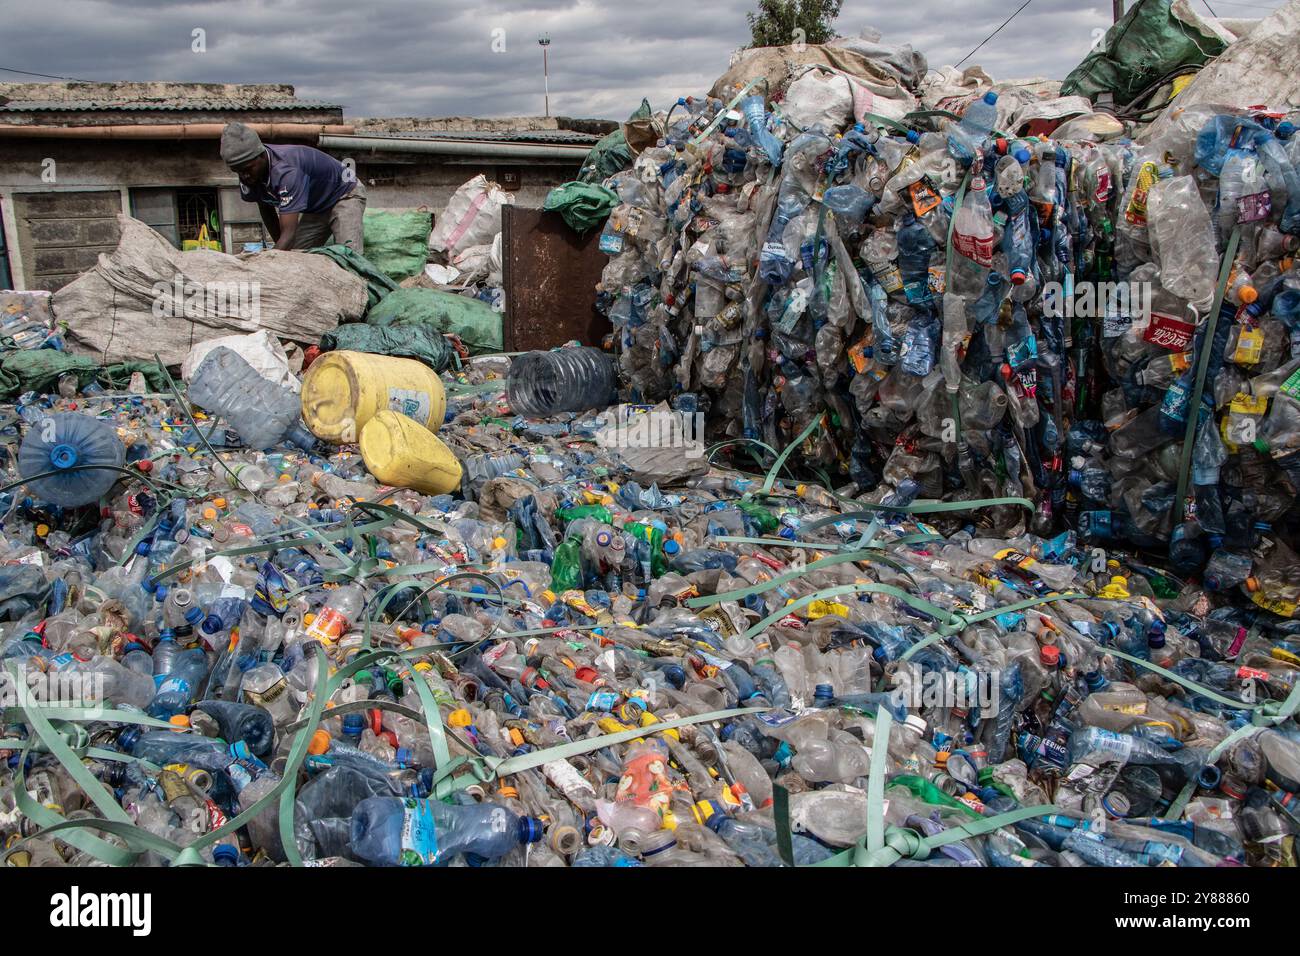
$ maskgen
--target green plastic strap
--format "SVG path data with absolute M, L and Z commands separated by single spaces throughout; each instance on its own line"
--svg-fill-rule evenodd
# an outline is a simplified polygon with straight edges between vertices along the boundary
M 809 531 L 851 520 L 873 520 L 877 511 L 908 515 L 965 511 L 1001 506 L 1014 505 L 1032 511 L 1035 505 L 1027 499 L 1013 496 L 965 501 L 950 501 L 922 500 L 906 506 L 900 506 L 855 502 L 865 510 L 848 512 L 824 517 L 800 526 L 802 531 Z
M 783 862 L 788 866 L 795 867 L 791 829 L 789 818 L 789 791 L 779 783 L 774 783 L 772 790 L 772 807 L 778 853 Z
M 134 724 L 176 731 L 176 725 L 141 713 L 106 708 L 58 706 L 56 707 L 40 707 L 41 713 L 50 720 L 125 723 Z M 9 722 L 21 720 L 26 713 L 23 707 L 11 707 L 0 710 L 0 719 Z
M 1300 683 L 1291 690 L 1285 701 L 1275 708 L 1263 706 L 1252 715 L 1253 723 L 1234 732 L 1209 751 L 1206 764 L 1213 764 L 1236 743 L 1264 730 L 1283 722 L 1292 716 L 1300 704 Z M 1165 815 L 1165 819 L 1176 820 L 1180 818 L 1197 787 L 1196 780 L 1190 780 L 1172 803 Z M 1270 700 L 1267 704 L 1275 703 Z
M 786 460 L 821 424 L 822 416 L 819 415 L 805 427 L 798 437 L 783 449 L 776 461 L 768 471 L 761 490 L 762 495 L 770 492 L 780 469 Z
M 870 112 L 866 112 L 862 114 L 864 120 L 870 121 L 874 124 L 888 128 L 900 133 L 906 134 L 909 130 L 908 126 L 895 120 L 889 118 L 882 115 Z
M 563 760 L 610 746 L 698 723 L 725 720 L 743 715 L 767 712 L 770 708 L 749 707 L 721 710 L 664 721 L 659 721 L 646 726 L 584 739 L 504 759 L 492 757 L 469 758 L 471 762 L 480 762 L 491 770 L 492 776 L 499 778 L 515 774 L 557 760 Z
M 16 663 L 11 662 L 8 669 L 19 689 L 20 708 L 24 711 L 24 720 L 88 797 L 106 818 L 134 826 L 134 821 L 91 772 L 44 715 L 39 706 L 28 706 L 27 695 L 22 683 L 21 673 Z
M 1190 465 L 1197 427 L 1200 420 L 1201 403 L 1213 343 L 1221 310 L 1240 239 L 1241 226 L 1236 224 L 1231 232 L 1222 262 L 1213 304 L 1207 318 L 1207 322 L 1198 357 L 1194 388 L 1189 406 L 1184 440 L 1180 455 L 1174 517 L 1176 525 L 1182 522 L 1185 509 L 1185 497 L 1190 476 Z
M 966 615 L 950 612 L 956 620 L 939 626 L 936 630 L 904 651 L 900 657 L 900 661 L 908 660 L 919 651 L 955 633 L 959 633 L 975 623 L 1007 613 L 1011 613 L 1046 603 L 1062 600 L 1087 598 L 1084 594 L 1068 592 L 1032 598 L 1014 604 L 992 608 L 970 615 Z
M 984 835 L 1025 820 L 1048 815 L 1080 816 L 1079 812 L 1052 805 L 1024 806 L 992 817 L 969 821 L 952 826 L 933 836 L 923 837 L 908 828 L 891 827 L 886 830 L 884 846 L 874 854 L 867 849 L 865 836 L 857 845 L 814 865 L 818 867 L 887 867 L 902 858 L 924 859 L 934 850 L 951 843 Z
M 728 104 L 726 108 L 720 111 L 705 129 L 692 139 L 692 145 L 697 146 L 710 136 L 717 127 L 743 98 L 760 82 L 765 82 L 761 77 L 752 79 L 746 83 Z
M 19 812 L 42 828 L 32 839 L 41 836 L 48 827 L 71 823 L 66 829 L 65 842 L 111 866 L 130 866 L 139 855 L 113 845 L 85 831 L 89 825 L 88 821 L 66 821 L 64 817 L 55 811 L 36 802 L 28 793 L 25 781 L 25 769 L 31 741 L 23 746 L 15 776 L 15 785 L 13 789 L 15 805 Z
M 753 625 L 744 632 L 744 636 L 752 638 L 761 633 L 775 622 L 807 606 L 815 601 L 848 594 L 872 593 L 889 595 L 925 613 L 951 622 L 953 617 L 949 611 L 893 586 L 876 583 L 865 583 L 839 586 L 822 589 L 788 604 L 769 615 Z
M 412 679 L 423 708 L 425 723 L 429 733 L 436 766 L 433 781 L 433 793 L 440 799 L 450 795 L 453 789 L 450 785 L 450 777 L 453 767 L 442 719 L 441 710 L 429 686 L 430 681 L 435 682 L 445 698 L 453 697 L 441 682 L 440 676 L 432 667 L 426 671 L 413 673 Z
M 1262 703 L 1250 703 L 1222 695 L 1211 689 L 1142 658 L 1127 653 L 1108 646 L 1103 646 L 1103 651 L 1107 654 L 1130 662 L 1160 675 L 1167 680 L 1178 684 L 1193 692 L 1235 709 L 1259 709 L 1266 706 Z
M 351 528 L 337 528 L 327 531 L 321 531 L 308 527 L 309 535 L 304 537 L 277 538 L 273 540 L 265 540 L 249 545 L 208 553 L 204 559 L 208 561 L 218 557 L 239 557 L 294 547 L 317 540 L 344 540 L 353 535 L 361 535 L 385 529 L 395 523 L 393 519 L 387 517 L 371 523 Z M 150 579 L 157 583 L 161 583 L 193 566 L 196 561 L 193 559 L 171 566 L 161 570 Z
M 315 693 L 310 705 L 307 727 L 300 731 L 291 749 L 281 781 L 240 816 L 252 819 L 274 800 L 278 800 L 278 826 L 283 850 L 287 861 L 294 867 L 301 867 L 303 862 L 297 847 L 294 832 L 294 814 L 298 771 L 305 757 L 310 740 L 320 722 L 326 700 L 332 695 L 327 683 L 328 662 L 323 649 L 316 647 L 318 670 Z
M 90 837 L 102 845 L 98 850 L 85 850 L 108 864 L 118 866 L 130 866 L 139 852 L 152 851 L 171 861 L 181 854 L 182 848 L 171 842 L 137 825 L 96 818 L 82 818 L 75 820 L 64 820 L 42 828 L 39 832 L 21 840 L 4 850 L 3 857 L 7 859 L 33 841 L 57 834 L 61 840 L 83 849 L 77 842 L 78 838 Z M 134 852 L 123 851 L 119 848 L 95 838 L 90 834 L 77 832 L 84 830 L 98 830 L 115 835 L 138 849 Z M 120 863 L 111 862 L 113 858 L 125 859 Z M 113 854 L 105 851 L 118 851 Z
M 856 551 L 854 552 L 831 555 L 808 564 L 801 570 L 791 571 L 747 587 L 711 595 L 705 595 L 688 599 L 683 603 L 689 608 L 700 608 L 723 602 L 743 600 L 750 596 L 764 593 L 783 584 L 804 578 L 809 574 L 831 566 L 871 559 L 874 555 L 867 552 Z
M 885 811 L 883 799 L 886 772 L 889 736 L 892 725 L 892 716 L 887 707 L 879 707 L 877 711 L 873 736 L 867 794 L 867 827 L 865 847 L 869 853 L 877 853 L 884 847 L 885 829 Z

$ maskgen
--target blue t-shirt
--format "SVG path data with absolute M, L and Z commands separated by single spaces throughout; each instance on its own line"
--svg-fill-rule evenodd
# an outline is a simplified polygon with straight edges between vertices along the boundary
M 240 190 L 244 201 L 264 203 L 273 207 L 278 213 L 324 213 L 353 190 L 356 179 L 342 163 L 325 153 L 312 147 L 299 145 L 265 145 L 269 163 L 268 182 L 259 184 L 250 190 L 241 181 Z

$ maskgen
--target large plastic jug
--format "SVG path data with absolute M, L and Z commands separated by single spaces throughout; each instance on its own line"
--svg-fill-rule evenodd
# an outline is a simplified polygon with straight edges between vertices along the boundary
M 29 490 L 37 498 L 62 507 L 76 507 L 98 500 L 122 475 L 113 469 L 124 464 L 125 450 L 112 425 L 86 414 L 67 412 L 50 415 L 34 423 L 19 449 L 18 470 L 22 478 L 48 475 L 28 483 Z M 88 467 L 102 465 L 109 468 Z
M 372 417 L 362 429 L 360 440 L 360 450 L 367 469 L 378 481 L 391 485 L 410 488 L 424 494 L 433 495 L 450 493 L 459 487 L 462 475 L 461 465 L 449 448 L 433 433 L 407 417 L 390 410 L 382 410 Z
M 326 353 L 313 362 L 304 377 L 302 389 L 302 408 L 304 420 L 313 434 L 324 440 L 337 443 L 356 442 L 366 424 L 380 411 L 392 410 L 432 430 L 439 428 L 445 418 L 445 392 L 437 373 L 418 361 L 353 351 L 340 350 Z

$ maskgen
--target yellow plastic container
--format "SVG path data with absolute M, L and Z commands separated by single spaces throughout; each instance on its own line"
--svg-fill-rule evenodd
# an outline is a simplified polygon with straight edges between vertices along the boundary
M 336 443 L 355 443 L 367 423 L 381 410 L 393 410 L 436 432 L 445 418 L 445 392 L 437 373 L 415 360 L 345 350 L 325 353 L 312 363 L 303 379 L 302 394 L 303 417 L 308 428 L 317 438 Z
M 459 487 L 463 469 L 450 449 L 434 434 L 404 415 L 385 409 L 373 416 L 361 430 L 360 450 L 367 469 L 378 481 L 389 485 L 410 488 L 421 493 L 433 495 L 450 493 Z

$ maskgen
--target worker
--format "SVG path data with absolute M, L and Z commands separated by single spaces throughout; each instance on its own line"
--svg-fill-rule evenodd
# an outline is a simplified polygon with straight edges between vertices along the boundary
M 255 131 L 243 123 L 233 122 L 226 125 L 220 141 L 221 158 L 238 175 L 242 199 L 257 203 L 264 223 L 278 250 L 304 250 L 328 244 L 332 234 L 334 243 L 342 244 L 363 255 L 363 218 L 367 194 L 353 169 L 316 148 L 299 145 L 264 145 Z

